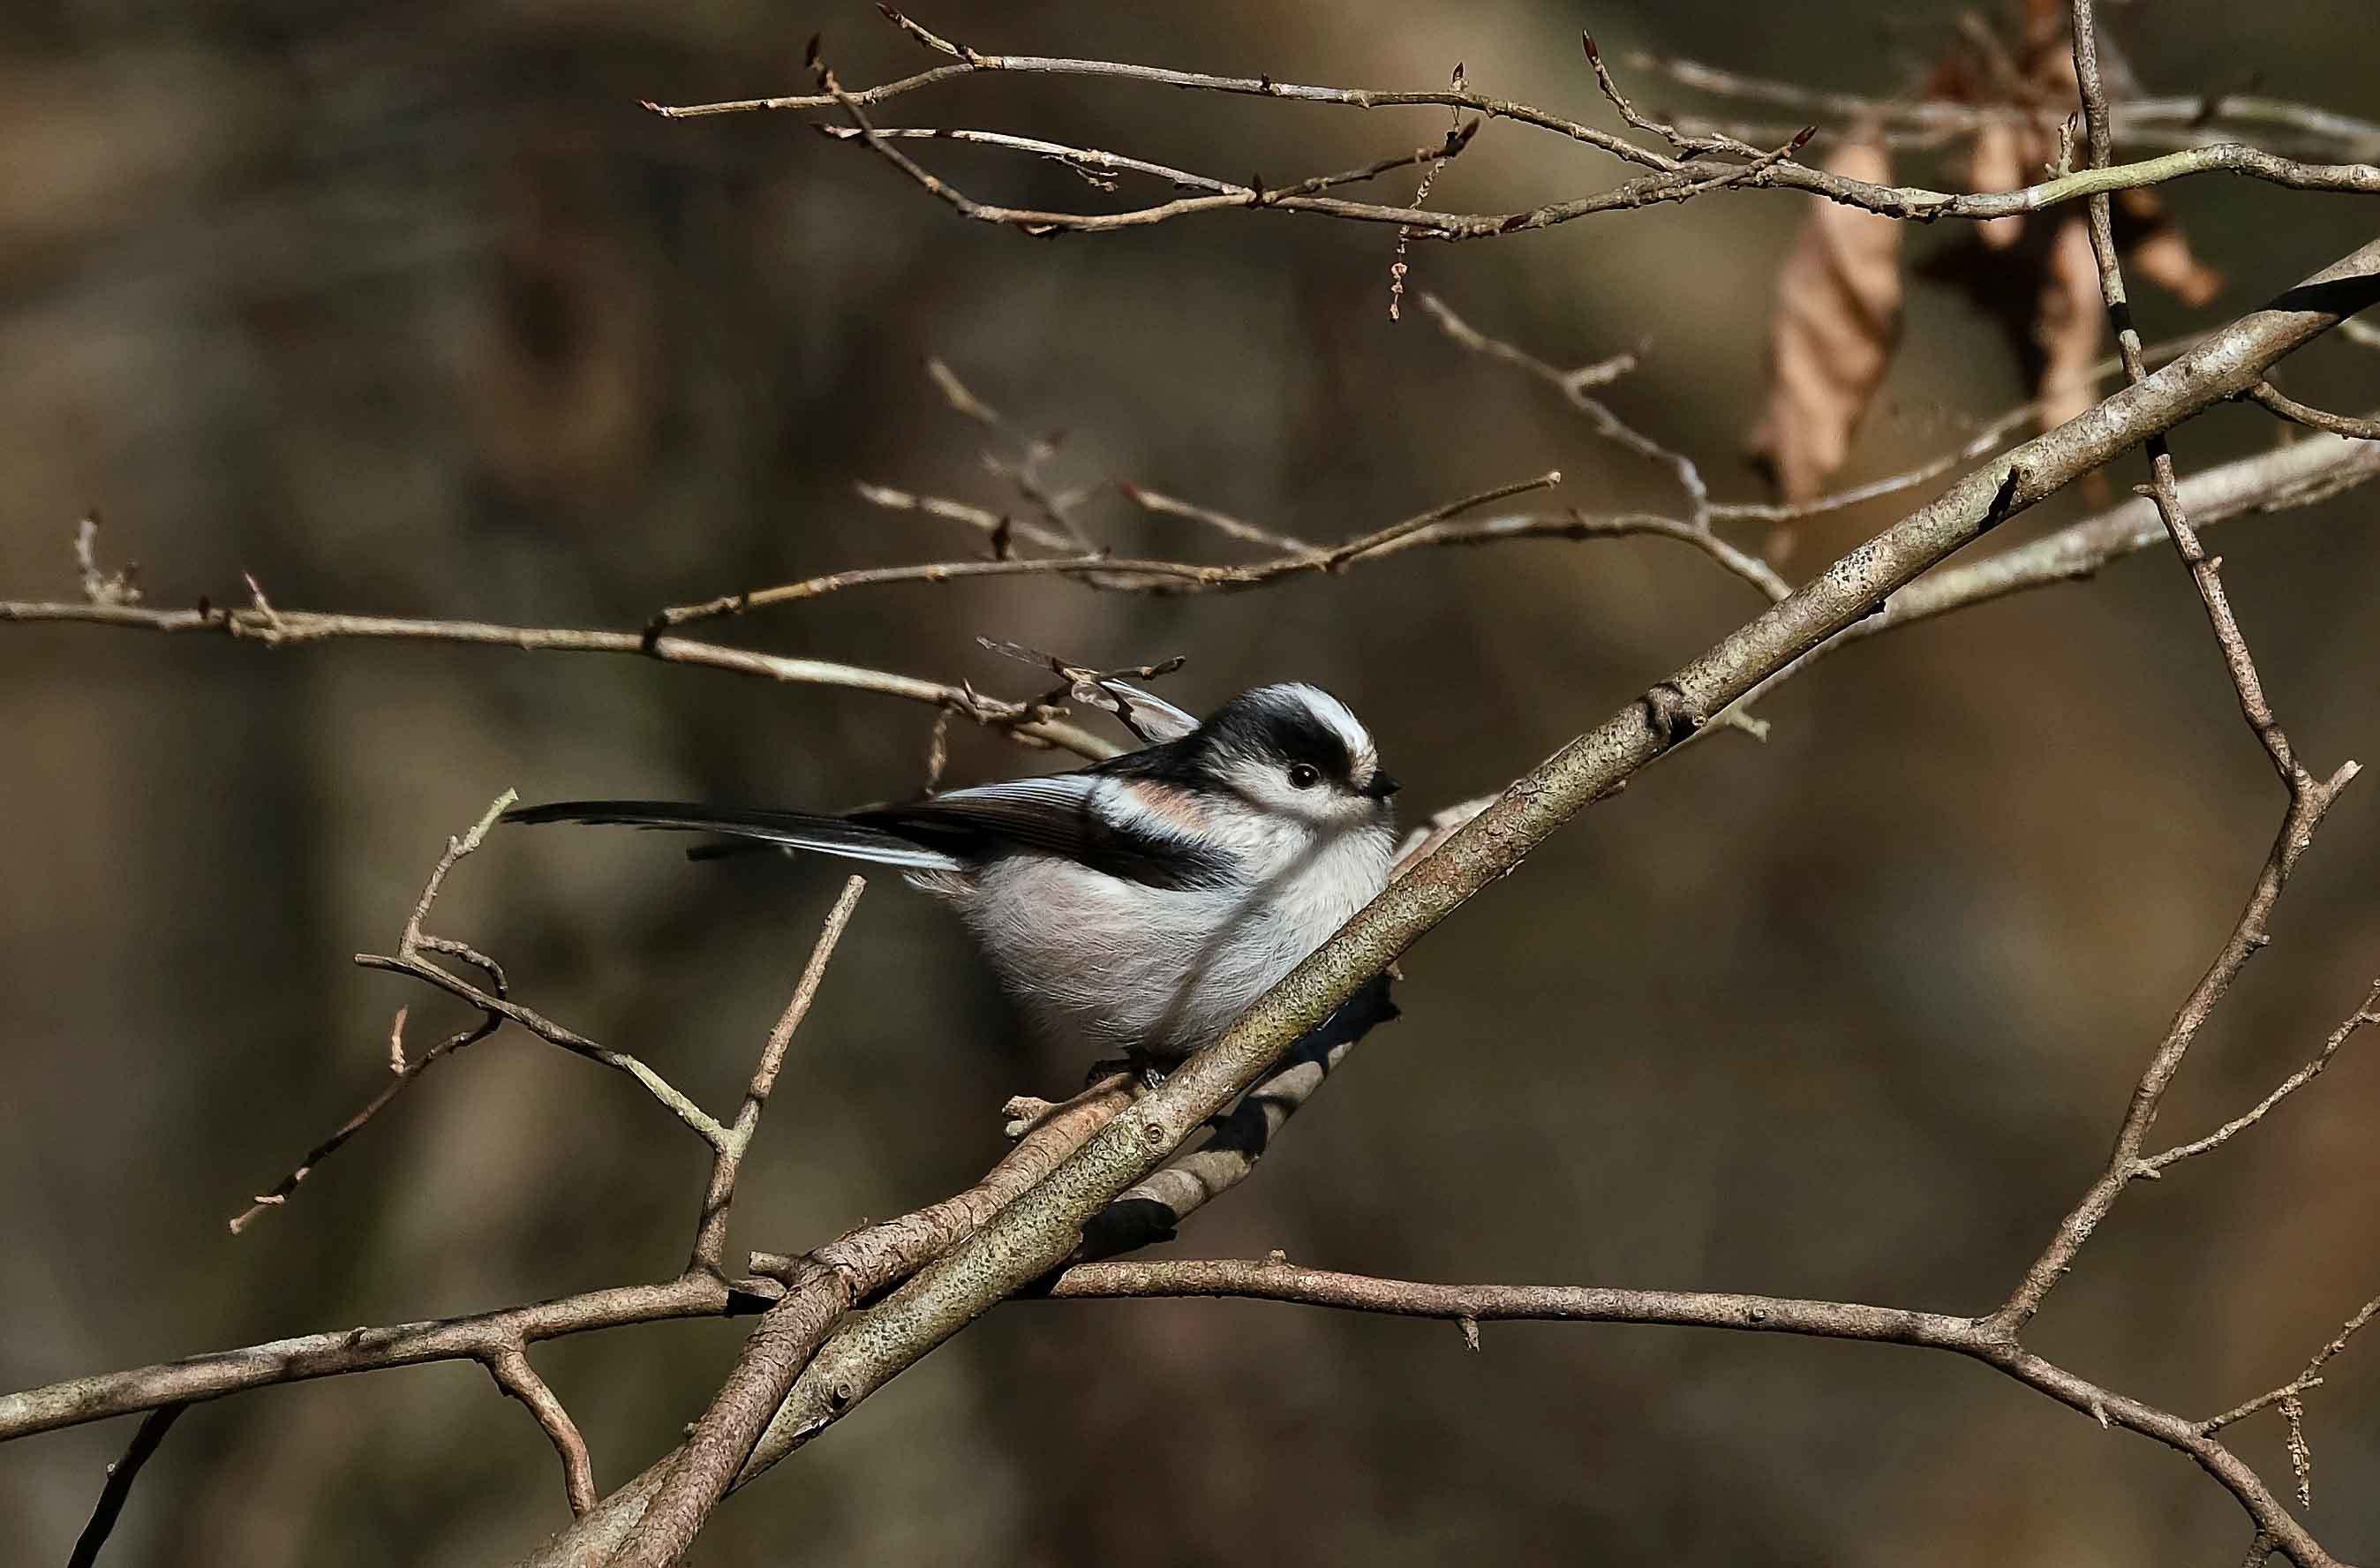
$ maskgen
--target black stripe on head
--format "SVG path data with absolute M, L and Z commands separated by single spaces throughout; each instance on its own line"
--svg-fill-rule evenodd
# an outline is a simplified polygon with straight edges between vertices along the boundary
M 1281 686 L 1257 688 L 1234 698 L 1214 712 L 1192 735 L 1099 763 L 1092 771 L 1163 781 L 1198 789 L 1220 791 L 1231 787 L 1227 772 L 1234 764 L 1250 760 L 1284 768 L 1299 762 L 1308 763 L 1342 790 L 1361 787 L 1354 776 L 1357 764 L 1343 727 L 1318 711 L 1307 687 Z
M 1304 762 L 1318 768 L 1325 778 L 1342 786 L 1352 786 L 1353 759 L 1346 736 L 1293 688 L 1265 687 L 1245 693 L 1224 705 L 1202 726 L 1218 759 L 1236 754 L 1282 765 Z

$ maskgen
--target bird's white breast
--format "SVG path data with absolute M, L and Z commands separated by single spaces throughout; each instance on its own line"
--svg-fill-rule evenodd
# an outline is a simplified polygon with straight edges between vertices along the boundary
M 1208 837 L 1230 853 L 1237 873 L 1214 884 L 1166 889 L 1111 876 L 1055 856 L 1023 851 L 992 860 L 969 879 L 919 879 L 955 905 L 1005 984 L 1054 1042 L 1108 1056 L 1134 1052 L 1163 1060 L 1180 1059 L 1218 1039 L 1240 1013 L 1309 954 L 1385 885 L 1393 835 L 1385 822 L 1328 834 L 1258 819 L 1232 823 Z

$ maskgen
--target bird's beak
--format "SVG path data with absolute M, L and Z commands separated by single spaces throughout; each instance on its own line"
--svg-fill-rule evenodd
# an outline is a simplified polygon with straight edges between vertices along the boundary
M 1376 770 L 1368 782 L 1359 793 L 1372 799 L 1384 799 L 1396 794 L 1401 786 L 1395 778 L 1384 771 Z

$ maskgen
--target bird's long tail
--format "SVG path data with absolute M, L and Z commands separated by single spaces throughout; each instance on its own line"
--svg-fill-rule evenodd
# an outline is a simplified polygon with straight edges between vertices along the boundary
M 962 864 L 950 856 L 884 831 L 833 817 L 760 808 L 729 808 L 659 801 L 613 800 L 560 802 L 510 810 L 502 820 L 524 823 L 577 822 L 700 832 L 912 869 L 959 870 Z M 709 857 L 701 851 L 689 851 L 698 857 Z

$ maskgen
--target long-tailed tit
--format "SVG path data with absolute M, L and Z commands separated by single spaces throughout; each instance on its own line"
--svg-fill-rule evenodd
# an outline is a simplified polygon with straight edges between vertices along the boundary
M 909 881 L 954 906 L 1006 987 L 1046 1035 L 1065 1048 L 1171 1064 L 1216 1040 L 1243 1011 L 1318 947 L 1387 883 L 1394 845 L 1391 777 L 1380 769 L 1372 737 L 1342 702 L 1311 685 L 1269 685 L 1237 696 L 1202 722 L 1144 693 L 1106 682 L 1103 690 L 1123 692 L 1156 743 L 1076 772 L 953 790 L 919 801 L 828 815 L 640 801 L 572 801 L 513 810 L 506 820 L 600 822 L 707 832 L 902 868 Z

